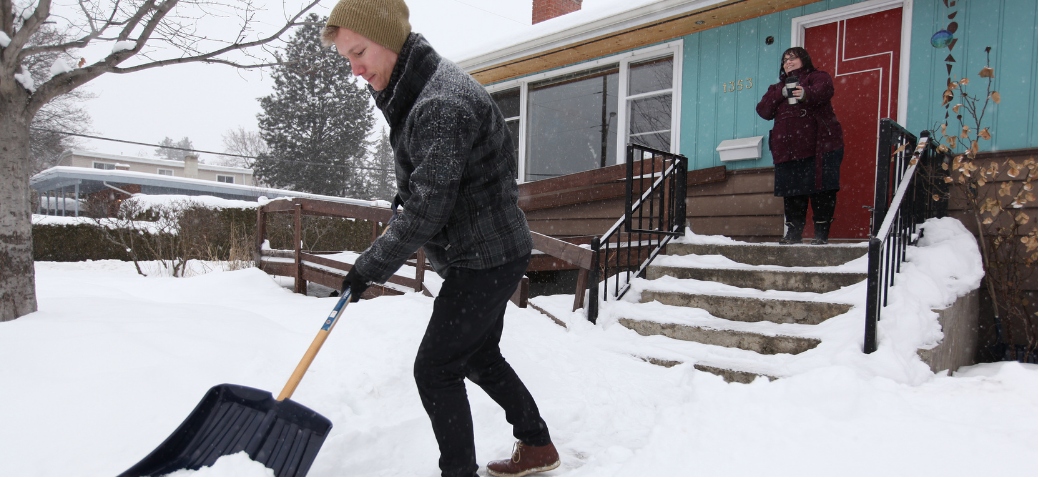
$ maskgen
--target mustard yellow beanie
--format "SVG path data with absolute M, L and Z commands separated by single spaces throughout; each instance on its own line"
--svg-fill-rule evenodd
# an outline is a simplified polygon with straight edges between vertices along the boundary
M 411 30 L 411 26 L 409 22 L 409 9 L 403 0 L 340 0 L 333 9 L 327 22 L 327 26 L 337 26 L 351 30 L 399 54 Z

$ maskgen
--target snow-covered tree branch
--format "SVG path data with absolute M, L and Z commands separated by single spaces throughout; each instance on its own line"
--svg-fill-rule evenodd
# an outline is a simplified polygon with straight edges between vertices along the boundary
M 30 130 L 38 113 L 94 79 L 107 73 L 126 74 L 153 68 L 185 63 L 223 64 L 238 68 L 255 68 L 277 64 L 277 58 L 267 46 L 281 39 L 286 32 L 303 23 L 304 15 L 316 6 L 319 0 L 271 1 L 269 6 L 284 9 L 282 20 L 273 24 L 259 20 L 267 6 L 256 0 L 68 0 L 62 2 L 47 0 L 0 0 L 0 172 L 0 322 L 9 320 L 36 310 L 33 266 L 31 254 L 31 212 L 28 180 L 34 168 L 30 145 Z

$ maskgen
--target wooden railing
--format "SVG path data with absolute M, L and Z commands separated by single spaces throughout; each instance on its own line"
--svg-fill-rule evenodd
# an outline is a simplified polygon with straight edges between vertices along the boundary
M 290 200 L 276 200 L 258 208 L 256 241 L 254 259 L 258 267 L 270 274 L 296 278 L 294 292 L 306 294 L 308 281 L 338 290 L 344 277 L 351 268 L 351 264 L 330 259 L 317 254 L 304 252 L 302 248 L 302 216 L 335 217 L 372 221 L 372 241 L 378 236 L 380 224 L 387 223 L 392 214 L 387 207 L 357 205 L 309 199 L 298 198 Z M 264 249 L 263 245 L 267 238 L 267 218 L 268 214 L 290 214 L 294 215 L 293 228 L 293 250 L 278 250 Z M 424 253 L 420 250 L 407 264 L 415 267 L 415 278 L 393 275 L 387 282 L 432 296 L 424 282 L 426 263 Z M 391 287 L 374 285 L 364 294 L 365 298 L 403 293 Z
M 272 274 L 296 277 L 296 292 L 305 293 L 307 281 L 337 289 L 351 265 L 302 251 L 302 216 L 322 216 L 360 219 L 372 222 L 372 241 L 380 234 L 380 224 L 387 223 L 392 214 L 388 208 L 303 199 L 273 201 L 258 209 L 255 260 L 259 267 Z M 638 201 L 644 191 L 650 190 L 657 179 L 653 173 L 642 173 L 628 180 L 629 170 L 648 171 L 664 163 L 658 156 L 635 160 L 632 154 L 630 168 L 627 163 L 520 185 L 519 205 L 525 212 L 619 199 L 637 191 L 631 205 Z M 574 293 L 573 311 L 584 308 L 591 275 L 593 254 L 589 244 L 601 235 L 590 230 L 586 236 L 558 238 L 532 232 L 535 252 L 529 271 L 577 270 L 577 281 Z M 294 216 L 294 250 L 261 250 L 266 237 L 267 214 L 290 214 Z M 615 232 L 611 237 L 624 245 L 610 249 L 608 258 L 627 263 L 633 260 L 641 264 L 647 256 L 656 256 L 652 249 L 661 247 L 658 239 L 650 246 L 641 244 L 642 240 L 624 230 Z M 416 268 L 415 278 L 396 275 L 389 282 L 429 294 L 424 282 L 426 267 L 424 255 L 415 255 L 408 263 Z M 718 182 L 726 179 L 725 166 L 682 172 L 688 185 Z M 512 300 L 524 307 L 529 297 L 529 281 L 524 279 Z M 400 292 L 388 287 L 372 288 L 371 294 L 395 294 Z M 604 267 L 600 263 L 598 277 L 609 277 Z M 666 214 L 676 217 L 685 213 L 676 209 Z M 656 219 L 645 218 L 645 224 L 651 224 Z M 643 234 L 651 232 L 644 230 L 634 230 Z M 678 200 L 675 194 L 669 201 Z M 679 201 L 683 207 L 684 196 Z M 651 197 L 646 203 L 656 200 Z
M 388 222 L 393 213 L 387 208 L 298 198 L 290 200 L 276 200 L 258 208 L 256 240 L 254 258 L 257 267 L 270 274 L 295 278 L 294 292 L 306 294 L 308 281 L 338 290 L 346 274 L 352 268 L 351 264 L 332 259 L 313 253 L 304 252 L 302 248 L 302 216 L 332 217 L 372 221 L 372 241 L 378 237 L 381 227 Z M 290 214 L 294 215 L 293 228 L 293 250 L 263 249 L 267 238 L 268 214 Z M 386 282 L 433 297 L 425 281 L 425 273 L 428 268 L 424 251 L 420 249 L 404 264 L 415 267 L 414 277 L 395 274 Z M 368 288 L 362 297 L 369 298 L 386 295 L 399 295 L 403 293 L 397 288 L 375 284 Z M 529 279 L 523 278 L 511 300 L 521 307 L 527 307 L 529 295 Z

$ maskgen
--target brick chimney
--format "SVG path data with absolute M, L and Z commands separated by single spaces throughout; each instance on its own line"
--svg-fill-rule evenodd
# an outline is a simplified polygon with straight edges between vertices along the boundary
M 580 10 L 581 8 L 582 0 L 533 0 L 532 24 L 536 24 L 565 14 Z

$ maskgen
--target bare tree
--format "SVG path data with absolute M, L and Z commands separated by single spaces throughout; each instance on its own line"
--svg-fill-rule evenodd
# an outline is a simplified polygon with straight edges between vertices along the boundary
M 238 167 L 252 168 L 256 159 L 259 155 L 268 153 L 269 149 L 266 143 L 260 135 L 258 131 L 248 131 L 243 127 L 240 126 L 236 129 L 230 129 L 222 136 L 225 152 L 238 156 L 223 156 L 219 159 L 223 165 Z
M 270 66 L 272 57 L 265 47 L 299 24 L 304 16 L 319 0 L 309 0 L 272 32 L 258 33 L 260 7 L 255 0 L 80 0 L 60 3 L 52 13 L 52 0 L 0 0 L 0 172 L 0 321 L 8 321 L 37 310 L 32 252 L 29 178 L 33 168 L 30 149 L 30 127 L 38 113 L 49 103 L 106 73 L 125 74 L 174 64 L 200 62 L 246 68 Z M 28 67 L 48 55 L 71 55 L 79 49 L 99 43 L 112 44 L 111 53 L 94 62 L 52 63 L 48 79 L 39 83 Z M 214 17 L 236 22 L 235 29 L 220 28 L 218 37 L 199 30 L 205 20 Z M 45 22 L 68 36 L 34 44 L 31 40 L 45 27 Z
M 65 133 L 83 134 L 89 131 L 90 117 L 80 105 L 85 100 L 90 99 L 94 96 L 83 90 L 72 90 L 51 100 L 40 109 L 32 120 L 30 136 L 30 150 L 32 158 L 32 174 L 54 166 L 62 153 L 76 145 L 75 137 Z M 55 51 L 27 57 L 24 63 L 31 76 L 34 84 L 42 84 L 54 75 L 53 71 L 62 71 L 78 66 L 79 61 L 86 61 L 65 51 Z M 71 41 L 71 37 L 67 32 L 61 31 L 49 24 L 44 24 L 29 40 L 29 47 L 35 47 Z

